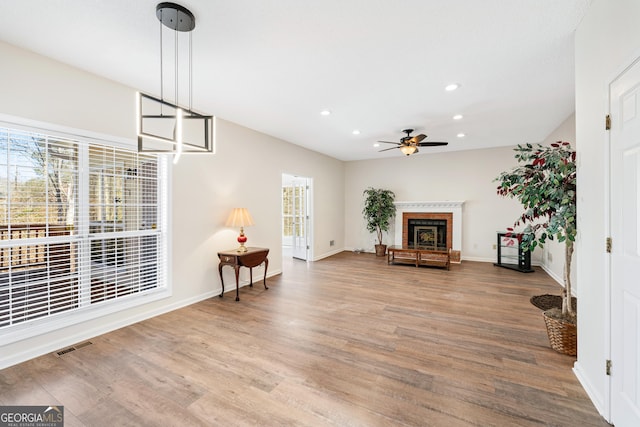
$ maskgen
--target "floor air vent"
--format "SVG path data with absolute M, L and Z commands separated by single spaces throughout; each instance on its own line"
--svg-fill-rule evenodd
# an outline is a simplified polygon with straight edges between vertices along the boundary
M 73 351 L 77 350 L 92 344 L 92 342 L 88 341 L 67 348 L 56 352 L 57 356 L 62 356 Z

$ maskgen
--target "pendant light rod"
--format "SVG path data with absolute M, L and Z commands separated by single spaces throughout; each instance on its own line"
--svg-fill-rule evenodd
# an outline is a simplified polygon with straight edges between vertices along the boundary
M 164 100 L 163 59 L 163 43 L 162 26 L 163 25 L 174 31 L 174 64 L 175 68 L 174 73 L 174 101 L 177 106 L 179 103 L 179 69 L 178 32 L 189 32 L 188 72 L 188 85 L 189 97 L 188 102 L 189 110 L 192 110 L 192 84 L 191 80 L 192 76 L 192 41 L 191 32 L 195 27 L 195 17 L 189 10 L 182 6 L 171 2 L 161 2 L 156 7 L 156 14 L 157 18 L 161 24 L 160 29 L 160 45 L 161 91 L 160 98 Z
M 175 3 L 163 2 L 156 5 L 156 16 L 160 23 L 160 99 L 138 92 L 136 97 L 137 115 L 138 152 L 174 155 L 174 164 L 178 161 L 182 154 L 203 152 L 212 154 L 215 141 L 214 116 L 200 114 L 193 111 L 193 64 L 192 31 L 195 27 L 195 17 L 188 9 Z M 164 65 L 172 59 L 164 57 L 164 26 L 174 31 L 174 97 L 173 103 L 164 98 L 165 91 L 170 98 L 170 88 L 164 89 Z M 179 41 L 178 32 L 188 33 L 188 70 L 179 71 L 180 56 L 178 52 Z M 179 87 L 180 77 L 188 79 L 188 108 L 179 106 Z
M 174 47 L 175 45 L 174 54 L 174 70 L 175 68 L 174 75 L 175 81 L 174 101 L 176 105 L 179 105 L 179 65 L 178 63 L 179 59 L 179 55 L 178 42 L 179 44 L 178 35 L 178 31 L 174 31 Z

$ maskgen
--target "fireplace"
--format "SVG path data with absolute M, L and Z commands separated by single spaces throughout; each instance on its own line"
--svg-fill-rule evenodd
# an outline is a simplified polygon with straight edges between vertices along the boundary
M 439 250 L 447 250 L 452 248 L 452 238 L 453 215 L 449 213 L 415 212 L 402 212 L 402 246 L 415 245 L 424 246 L 428 249 Z
M 395 239 L 394 244 L 403 246 L 414 245 L 424 246 L 430 249 L 441 250 L 452 250 L 452 262 L 460 261 L 462 222 L 462 201 L 447 201 L 443 202 L 396 202 Z
M 425 219 L 410 217 L 407 222 L 407 246 L 421 246 L 433 250 L 441 250 L 445 251 L 449 249 L 447 246 L 447 225 L 448 221 L 443 219 Z

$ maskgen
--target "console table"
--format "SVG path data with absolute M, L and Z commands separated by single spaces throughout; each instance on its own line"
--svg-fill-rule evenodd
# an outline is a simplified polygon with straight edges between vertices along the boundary
M 450 255 L 451 251 L 441 251 L 429 249 L 419 246 L 391 246 L 387 249 L 388 253 L 388 264 L 399 263 L 406 263 L 415 264 L 416 268 L 421 265 L 445 267 L 448 271 L 450 268 Z
M 222 272 L 222 268 L 227 265 L 231 266 L 235 269 L 236 289 L 236 301 L 239 301 L 239 275 L 240 267 L 245 267 L 249 268 L 250 274 L 250 282 L 249 286 L 252 287 L 253 283 L 252 274 L 252 268 L 265 263 L 263 283 L 265 289 L 269 289 L 266 284 L 266 279 L 268 264 L 268 257 L 269 249 L 265 248 L 248 247 L 246 252 L 239 252 L 235 249 L 226 251 L 218 252 L 218 256 L 220 261 L 219 266 L 219 271 L 222 287 L 222 291 L 219 296 L 222 298 L 224 291 L 224 284 Z

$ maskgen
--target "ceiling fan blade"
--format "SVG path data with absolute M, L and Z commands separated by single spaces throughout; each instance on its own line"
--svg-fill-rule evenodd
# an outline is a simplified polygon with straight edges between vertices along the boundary
M 409 141 L 413 143 L 418 143 L 427 137 L 425 134 L 420 134 L 413 137 L 411 137 Z
M 422 142 L 416 145 L 423 147 L 432 146 L 443 146 L 448 145 L 448 142 Z
M 382 141 L 378 141 L 376 142 L 386 143 L 399 145 L 399 143 L 398 142 Z
M 398 148 L 400 147 L 390 147 L 392 148 L 382 149 L 384 150 L 379 150 L 379 152 L 387 151 Z

